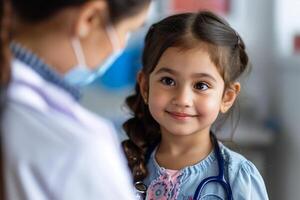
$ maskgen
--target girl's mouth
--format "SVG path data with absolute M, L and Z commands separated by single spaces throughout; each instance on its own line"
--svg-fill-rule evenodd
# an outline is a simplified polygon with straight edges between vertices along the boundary
M 192 117 L 197 117 L 197 115 L 185 113 L 183 112 L 178 112 L 166 111 L 166 113 L 167 113 L 172 117 L 176 119 L 183 120 L 185 120 Z

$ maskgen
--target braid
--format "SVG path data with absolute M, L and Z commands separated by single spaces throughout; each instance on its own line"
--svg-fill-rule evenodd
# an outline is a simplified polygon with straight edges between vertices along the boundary
M 146 154 L 148 153 L 149 147 L 154 145 L 158 143 L 160 139 L 159 127 L 156 121 L 152 117 L 149 111 L 148 107 L 144 102 L 140 93 L 138 85 L 136 85 L 135 94 L 127 98 L 126 101 L 127 106 L 129 107 L 134 114 L 134 116 L 123 124 L 123 127 L 127 134 L 129 139 L 122 142 L 123 148 L 128 161 L 128 164 L 132 172 L 134 181 L 141 181 L 147 176 L 148 172 L 146 165 Z
M 128 161 L 129 168 L 131 169 L 134 181 L 136 182 L 141 181 L 148 175 L 147 164 L 147 156 L 151 147 L 158 144 L 160 140 L 160 129 L 158 123 L 154 120 L 149 111 L 148 106 L 144 101 L 140 91 L 139 85 L 136 83 L 135 90 L 135 94 L 134 94 L 126 98 L 126 103 L 133 114 L 132 118 L 128 120 L 123 124 L 123 128 L 128 135 L 129 139 L 122 142 L 123 148 Z M 145 38 L 145 46 L 152 46 L 148 48 L 144 48 L 143 56 L 142 61 L 144 66 L 154 66 L 154 63 L 157 62 L 159 56 L 153 56 L 154 59 L 146 59 L 146 55 L 149 55 L 149 50 L 153 49 L 153 44 L 151 43 L 153 35 L 155 31 L 155 24 L 150 27 L 150 29 Z M 145 73 L 149 73 L 150 68 L 144 68 Z

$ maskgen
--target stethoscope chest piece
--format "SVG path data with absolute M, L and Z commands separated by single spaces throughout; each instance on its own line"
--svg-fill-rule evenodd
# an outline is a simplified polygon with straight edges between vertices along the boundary
M 139 181 L 134 184 L 136 191 L 136 195 L 138 198 L 139 199 L 145 199 L 146 195 L 147 187 L 142 181 Z

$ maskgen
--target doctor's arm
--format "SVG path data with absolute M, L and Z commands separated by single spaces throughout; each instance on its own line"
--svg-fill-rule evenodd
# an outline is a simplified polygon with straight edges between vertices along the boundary
M 133 190 L 131 187 L 131 180 L 126 169 L 125 162 L 123 163 L 119 153 L 111 147 L 111 144 L 96 140 L 83 147 L 80 152 L 71 163 L 67 164 L 72 167 L 70 167 L 62 195 L 62 199 L 82 200 L 83 199 L 95 200 L 101 199 L 108 200 L 115 199 L 130 200 L 134 199 Z

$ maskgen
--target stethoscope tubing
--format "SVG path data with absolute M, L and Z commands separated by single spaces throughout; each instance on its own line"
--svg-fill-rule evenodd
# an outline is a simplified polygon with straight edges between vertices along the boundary
M 226 180 L 224 174 L 224 159 L 221 153 L 221 151 L 217 140 L 213 134 L 212 137 L 214 146 L 215 154 L 217 159 L 219 171 L 217 176 L 214 176 L 208 177 L 202 180 L 197 187 L 195 192 L 194 195 L 193 200 L 197 200 L 201 197 L 201 193 L 202 193 L 205 186 L 209 183 L 213 182 L 221 184 L 226 193 L 227 199 L 229 200 L 233 200 L 232 193 L 232 191 L 230 185 Z

